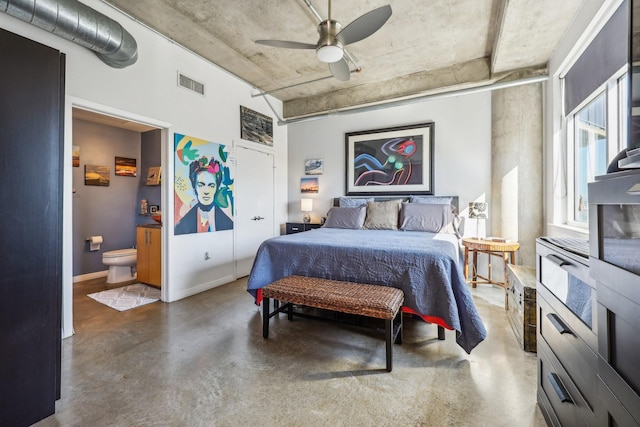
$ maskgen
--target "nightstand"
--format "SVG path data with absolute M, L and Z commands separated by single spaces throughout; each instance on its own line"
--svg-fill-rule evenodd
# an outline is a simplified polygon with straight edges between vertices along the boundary
M 320 228 L 323 224 L 316 223 L 290 222 L 286 222 L 286 234 L 292 234 L 300 232 L 308 231 L 314 229 Z

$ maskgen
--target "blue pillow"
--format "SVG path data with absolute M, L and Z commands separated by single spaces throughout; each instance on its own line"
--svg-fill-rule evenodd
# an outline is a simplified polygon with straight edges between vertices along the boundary
M 352 208 L 359 207 L 365 205 L 369 202 L 374 201 L 374 199 L 372 198 L 365 198 L 345 197 L 340 197 L 339 200 L 339 206 L 341 207 Z
M 418 196 L 410 196 L 410 203 L 433 204 L 448 204 L 452 205 L 453 201 L 453 197 L 443 196 L 426 196 L 422 197 Z
M 426 232 L 455 234 L 459 239 L 461 236 L 459 230 L 460 221 L 458 215 L 452 212 L 450 204 L 411 203 L 402 205 L 401 220 L 401 225 L 400 229 L 406 231 L 419 231 Z

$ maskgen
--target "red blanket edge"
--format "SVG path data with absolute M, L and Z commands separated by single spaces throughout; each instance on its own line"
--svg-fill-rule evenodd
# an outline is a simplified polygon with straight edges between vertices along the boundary
M 424 321 L 428 323 L 432 323 L 443 327 L 449 330 L 453 330 L 453 328 L 449 325 L 441 318 L 434 316 L 429 316 L 418 313 L 414 310 L 408 307 L 404 306 L 402 308 L 402 312 L 411 314 L 415 315 L 419 317 Z M 262 289 L 258 289 L 256 296 L 255 304 L 259 306 L 262 302 L 263 297 L 262 296 Z

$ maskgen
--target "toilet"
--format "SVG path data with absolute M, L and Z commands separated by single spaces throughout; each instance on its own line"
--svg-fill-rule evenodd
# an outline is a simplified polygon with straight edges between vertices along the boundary
M 109 266 L 107 278 L 107 283 L 117 283 L 135 279 L 134 266 L 136 265 L 137 257 L 137 248 L 130 248 L 108 251 L 103 253 L 102 258 L 103 265 Z

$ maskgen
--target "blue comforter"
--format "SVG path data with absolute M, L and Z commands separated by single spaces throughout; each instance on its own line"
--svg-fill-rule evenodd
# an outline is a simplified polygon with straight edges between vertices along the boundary
M 478 313 L 462 272 L 457 241 L 454 235 L 384 230 L 350 230 L 322 228 L 315 230 L 272 238 L 262 243 L 255 259 L 248 281 L 247 289 L 255 298 L 259 289 L 276 280 L 291 275 L 296 275 L 390 286 L 402 289 L 405 296 L 404 305 L 420 315 L 438 317 L 456 331 L 456 342 L 468 353 L 486 337 L 486 331 Z

